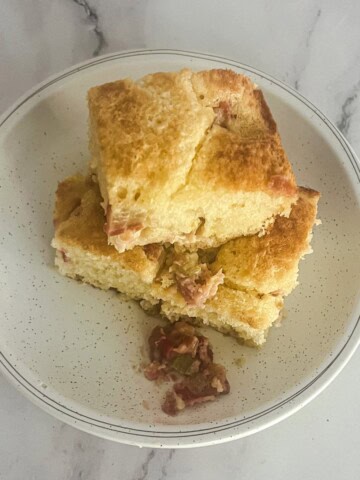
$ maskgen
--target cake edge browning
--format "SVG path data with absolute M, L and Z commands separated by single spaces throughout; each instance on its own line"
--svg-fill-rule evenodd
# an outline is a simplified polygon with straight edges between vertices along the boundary
M 206 216 L 199 204 L 199 212 L 191 214 L 189 208 L 176 224 L 166 216 L 166 203 L 176 191 L 169 192 L 170 197 L 158 198 L 156 212 L 149 212 L 146 207 L 149 203 L 145 201 L 152 188 L 150 178 L 156 179 L 156 191 L 166 191 L 161 186 L 162 178 L 167 178 L 167 189 L 179 175 L 176 158 L 176 135 L 169 137 L 166 148 L 169 152 L 171 168 L 164 177 L 162 167 L 157 175 L 147 175 L 148 169 L 146 158 L 140 155 L 143 140 L 137 135 L 135 140 L 131 128 L 126 134 L 128 139 L 126 145 L 134 145 L 136 152 L 125 154 L 137 160 L 120 162 L 123 173 L 119 175 L 119 169 L 111 166 L 114 161 L 118 167 L 119 159 L 113 148 L 119 148 L 119 140 L 110 139 L 107 126 L 114 124 L 110 115 L 124 117 L 124 112 L 117 112 L 116 108 L 122 109 L 122 103 L 130 102 L 135 116 L 152 101 L 150 97 L 170 82 L 172 90 L 179 96 L 180 102 L 187 102 L 185 92 L 190 96 L 189 83 L 196 95 L 200 115 L 204 117 L 202 132 L 194 145 L 193 156 L 187 168 L 180 176 L 185 185 L 194 167 L 203 143 L 212 124 L 222 125 L 225 139 L 234 135 L 234 124 L 243 136 L 242 140 L 250 146 L 254 141 L 264 145 L 271 142 L 284 152 L 274 119 L 262 93 L 247 77 L 228 70 L 214 70 L 195 72 L 186 69 L 179 72 L 149 74 L 137 82 L 127 79 L 91 88 L 88 95 L 90 114 L 90 144 L 108 219 L 108 240 L 120 252 L 141 245 L 165 241 L 182 243 L 189 248 L 216 246 L 236 236 L 254 233 L 254 228 L 248 232 L 245 227 L 234 234 L 225 235 L 221 232 L 213 234 L 207 239 L 197 237 L 198 217 Z M 273 206 L 273 214 L 264 218 L 259 218 L 259 225 L 255 230 L 261 232 L 264 224 L 269 225 L 276 214 L 288 215 L 292 204 L 296 201 L 296 184 L 286 154 L 280 163 L 280 157 L 269 155 L 269 163 L 275 162 L 268 178 L 264 176 L 261 185 L 256 183 L 262 176 L 256 175 L 244 185 L 233 173 L 239 162 L 237 156 L 229 160 L 221 171 L 211 174 L 210 166 L 205 166 L 206 175 L 199 176 L 204 180 L 209 177 L 207 188 L 201 188 L 211 191 L 214 176 L 220 192 L 228 187 L 235 192 L 244 188 L 248 191 L 269 191 L 268 202 L 272 202 L 272 196 L 278 197 Z M 234 105 L 240 99 L 244 99 L 244 112 L 233 113 Z M 118 87 L 121 91 L 120 96 L 126 95 L 116 107 L 116 92 Z M 218 119 L 219 115 L 229 117 L 225 122 Z M 161 109 L 155 115 L 164 115 Z M 197 206 L 195 195 L 193 205 Z M 181 201 L 177 208 L 181 210 Z M 216 231 L 216 220 L 213 224 Z M 121 197 L 126 193 L 126 198 Z

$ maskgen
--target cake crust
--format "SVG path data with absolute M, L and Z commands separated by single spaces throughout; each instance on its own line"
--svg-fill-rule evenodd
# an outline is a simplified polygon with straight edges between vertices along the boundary
M 160 267 L 165 252 L 161 245 L 149 245 L 145 248 L 136 247 L 132 250 L 121 254 L 108 244 L 106 235 L 104 231 L 104 213 L 100 204 L 101 198 L 98 186 L 90 177 L 84 177 L 79 174 L 66 179 L 58 185 L 54 213 L 55 235 L 52 245 L 61 251 L 66 258 L 68 250 L 84 250 L 95 258 L 105 259 L 118 265 L 123 269 L 132 271 L 140 275 L 141 279 L 148 283 L 153 281 Z
M 275 122 L 261 92 L 247 77 L 228 70 L 213 70 L 194 73 L 187 69 L 178 72 L 150 74 L 135 82 L 128 78 L 89 89 L 88 96 L 90 119 L 90 148 L 92 156 L 91 165 L 97 176 L 106 211 L 108 239 L 120 252 L 138 245 L 162 242 L 178 243 L 192 249 L 217 246 L 235 237 L 261 232 L 273 222 L 276 215 L 288 215 L 297 197 L 297 187 L 290 164 L 282 146 Z M 220 209 L 217 201 L 220 197 L 222 205 Z M 200 228 L 205 224 L 206 230 Z
M 317 191 L 307 188 L 299 187 L 299 200 L 293 207 L 289 219 L 279 216 L 267 234 L 261 237 L 256 236 L 242 237 L 230 241 L 221 247 L 212 266 L 216 270 L 221 265 L 225 278 L 225 283 L 233 288 L 255 290 L 261 293 L 287 295 L 294 289 L 297 284 L 298 267 L 299 261 L 305 254 L 311 252 L 310 244 L 312 228 L 315 222 L 317 213 L 317 205 L 320 195 Z

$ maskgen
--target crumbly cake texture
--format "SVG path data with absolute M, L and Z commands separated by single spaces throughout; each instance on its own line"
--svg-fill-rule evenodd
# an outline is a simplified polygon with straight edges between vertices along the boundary
M 172 246 L 150 245 L 121 253 L 108 243 L 104 228 L 104 218 L 98 185 L 88 178 L 77 175 L 60 182 L 57 192 L 54 217 L 55 235 L 52 244 L 57 251 L 55 262 L 62 274 L 86 282 L 103 289 L 114 288 L 134 299 L 142 299 L 141 305 L 147 309 L 156 307 L 172 322 L 185 317 L 196 323 L 209 325 L 220 331 L 236 336 L 249 344 L 259 346 L 265 342 L 268 329 L 278 317 L 283 305 L 283 296 L 296 286 L 298 261 L 308 251 L 312 227 L 316 217 L 317 192 L 307 189 L 300 189 L 299 200 L 293 208 L 290 218 L 278 217 L 269 232 L 261 237 L 255 235 L 236 240 L 212 251 L 194 253 L 176 252 Z M 181 267 L 182 279 L 187 276 L 190 280 L 199 269 L 196 258 L 200 266 L 206 262 L 209 271 L 224 273 L 223 284 L 217 285 L 217 291 L 212 293 L 202 305 L 189 304 L 189 299 L 183 293 L 175 277 Z M 282 232 L 288 232 L 289 243 L 283 239 L 281 244 Z M 279 272 L 283 270 L 289 269 L 287 281 Z M 272 256 L 272 261 L 260 260 L 265 256 Z M 175 259 L 180 257 L 185 259 L 182 263 Z M 245 257 L 248 263 L 241 267 Z M 236 246 L 238 240 L 246 242 Z M 259 269 L 252 268 L 260 262 Z
M 105 289 L 114 288 L 136 299 L 148 299 L 148 285 L 153 282 L 161 264 L 164 253 L 162 246 L 158 245 L 144 248 L 136 247 L 132 250 L 121 254 L 108 244 L 106 235 L 104 231 L 104 217 L 102 208 L 100 204 L 100 196 L 97 184 L 93 183 L 91 179 L 77 175 L 67 179 L 59 184 L 56 194 L 56 200 L 54 216 L 55 236 L 51 244 L 57 250 L 55 262 L 61 273 L 72 278 L 79 278 L 97 287 Z
M 90 137 L 91 165 L 97 176 L 107 217 L 106 228 L 109 242 L 122 252 L 135 246 L 162 242 L 177 243 L 194 250 L 220 245 L 233 238 L 264 232 L 278 215 L 288 216 L 297 198 L 296 182 L 269 109 L 260 90 L 246 77 L 227 70 L 214 70 L 199 72 L 183 70 L 175 73 L 159 73 L 148 75 L 136 82 L 129 79 L 121 80 L 91 88 L 88 93 L 90 121 Z
M 263 294 L 273 294 L 288 295 L 297 285 L 299 261 L 304 255 L 312 252 L 310 244 L 313 225 L 316 219 L 318 201 L 320 196 L 318 192 L 307 188 L 299 187 L 299 200 L 293 207 L 289 218 L 277 217 L 269 234 L 260 237 L 256 236 L 242 237 L 232 240 L 220 247 L 215 261 L 211 266 L 214 271 L 221 267 L 225 276 L 225 284 L 232 288 L 254 290 Z

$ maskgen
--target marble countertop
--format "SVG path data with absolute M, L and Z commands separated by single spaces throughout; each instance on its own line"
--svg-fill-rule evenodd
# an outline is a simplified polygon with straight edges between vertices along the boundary
M 252 2 L 237 0 L 68 0 L 3 0 L 0 4 L 0 91 L 0 113 L 29 88 L 48 76 L 87 58 L 123 49 L 144 48 L 176 48 L 209 52 L 233 58 L 263 70 L 296 88 L 320 108 L 341 130 L 356 151 L 360 154 L 360 3 L 356 0 L 256 0 Z M 256 435 L 227 444 L 193 450 L 152 450 L 120 445 L 85 434 L 52 418 L 25 399 L 0 375 L 0 479 L 12 480 L 25 479 L 87 479 L 92 480 L 129 479 L 140 480 L 241 478 L 255 480 L 264 478 L 277 479 L 360 479 L 360 384 L 359 380 L 360 356 L 359 350 L 337 379 L 313 402 L 295 415 L 275 426 Z

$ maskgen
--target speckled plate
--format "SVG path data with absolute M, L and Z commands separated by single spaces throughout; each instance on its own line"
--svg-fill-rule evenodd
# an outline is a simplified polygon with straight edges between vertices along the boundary
M 271 425 L 295 412 L 323 390 L 348 361 L 359 342 L 359 283 L 360 169 L 355 154 L 337 129 L 308 101 L 295 91 L 265 74 L 240 63 L 210 55 L 179 51 L 160 50 L 123 52 L 91 60 L 51 78 L 28 93 L 0 119 L 1 226 L 0 243 L 1 298 L 0 335 L 0 362 L 3 373 L 32 401 L 54 416 L 87 432 L 129 444 L 158 447 L 184 447 L 213 444 L 248 435 Z M 137 371 L 141 349 L 148 333 L 157 320 L 148 317 L 133 303 L 112 292 L 104 292 L 59 276 L 53 265 L 54 251 L 50 248 L 54 194 L 58 181 L 78 170 L 85 171 L 88 162 L 86 93 L 89 86 L 127 76 L 138 77 L 148 72 L 179 69 L 186 66 L 196 69 L 230 68 L 248 75 L 263 89 L 278 124 L 286 148 L 300 184 L 318 189 L 322 194 L 319 213 L 323 225 L 316 228 L 313 243 L 314 254 L 301 263 L 300 285 L 286 301 L 287 316 L 281 328 L 273 328 L 265 347 L 260 351 L 240 346 L 232 339 L 208 330 L 218 360 L 227 366 L 232 392 L 215 403 L 199 406 L 174 418 L 167 417 L 159 409 L 161 393 Z

